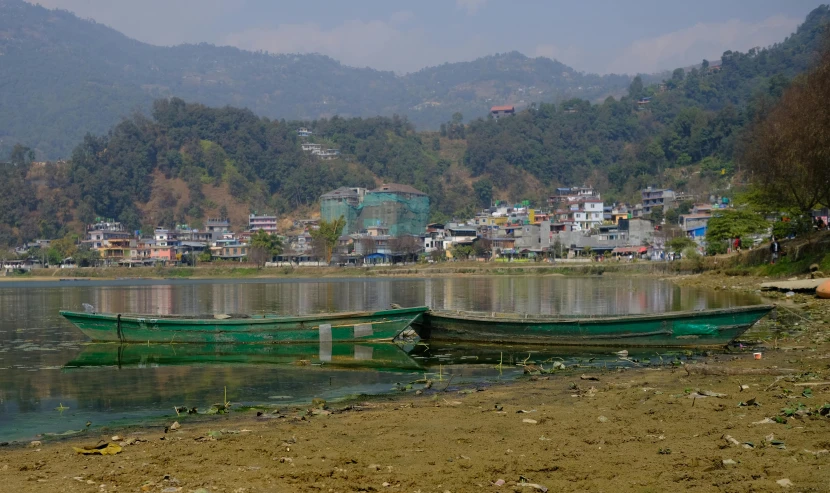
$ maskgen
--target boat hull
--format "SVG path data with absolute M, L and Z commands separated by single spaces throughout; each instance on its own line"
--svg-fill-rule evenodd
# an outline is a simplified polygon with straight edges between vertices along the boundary
M 672 347 L 695 347 L 724 346 L 742 334 L 772 309 L 771 305 L 756 306 L 720 309 L 692 312 L 673 312 L 641 316 L 627 316 L 596 318 L 568 318 L 537 316 L 519 317 L 507 315 L 474 314 L 467 312 L 427 312 L 412 327 L 426 340 L 563 345 L 579 346 Z
M 391 341 L 411 324 L 414 319 L 426 311 L 427 306 L 371 312 L 355 312 L 301 316 L 272 316 L 234 317 L 226 319 L 195 318 L 170 316 L 107 314 L 64 311 L 59 312 L 95 342 L 148 343 L 263 343 L 330 342 Z

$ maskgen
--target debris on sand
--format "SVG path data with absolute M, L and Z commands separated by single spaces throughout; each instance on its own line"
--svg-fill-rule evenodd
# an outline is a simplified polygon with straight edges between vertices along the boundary
M 78 454 L 91 455 L 114 455 L 122 451 L 122 447 L 117 444 L 104 442 L 92 446 L 74 447 L 73 448 Z

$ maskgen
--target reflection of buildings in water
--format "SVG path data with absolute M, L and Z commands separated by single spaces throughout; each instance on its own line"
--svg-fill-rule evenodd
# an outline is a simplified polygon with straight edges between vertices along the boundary
M 539 314 L 551 315 L 557 312 L 554 309 L 554 302 L 553 298 L 554 294 L 553 282 L 549 279 L 544 279 L 544 281 L 540 282 L 539 301 Z
M 393 299 L 393 290 L 395 293 L 394 297 L 401 293 L 402 295 L 404 290 L 399 288 L 395 289 L 398 283 L 387 281 L 377 281 L 370 283 L 372 284 L 371 288 L 375 296 L 375 303 L 365 305 L 368 307 L 373 306 L 379 309 L 385 309 L 389 308 L 391 303 L 405 304 L 407 300 L 401 299 Z
M 439 302 L 440 301 L 437 295 L 436 283 L 440 283 L 442 281 L 437 281 L 431 278 L 426 278 L 423 282 L 424 304 L 432 308 L 437 309 L 444 309 L 443 303 Z
M 150 287 L 149 303 L 148 310 L 143 313 L 167 314 L 171 314 L 173 307 L 173 286 L 167 284 L 165 285 L 155 285 Z
M 203 311 L 200 306 L 199 298 L 200 284 L 180 285 L 174 292 L 175 304 L 174 312 L 182 314 L 197 314 L 205 312 Z
M 91 303 L 95 308 L 96 311 L 103 312 L 125 312 L 136 311 L 132 305 L 136 298 L 135 288 L 129 288 L 125 293 L 122 288 L 104 287 L 94 292 Z
M 211 306 L 209 310 L 214 313 L 223 313 L 227 314 L 236 313 L 247 313 L 248 307 L 241 302 L 242 297 L 240 292 L 243 286 L 248 286 L 241 284 L 229 284 L 220 283 L 211 285 Z
M 98 311 L 119 313 L 136 312 L 164 314 L 181 313 L 272 313 L 295 314 L 387 308 L 392 303 L 408 306 L 425 305 L 438 309 L 489 311 L 524 313 L 592 315 L 634 314 L 697 309 L 734 304 L 733 297 L 727 300 L 723 294 L 678 288 L 668 283 L 645 279 L 613 279 L 550 277 L 508 277 L 494 276 L 415 280 L 372 280 L 277 282 L 273 283 L 193 283 L 60 289 L 56 295 L 62 308 L 81 309 L 81 303 L 91 303 Z
M 490 289 L 491 295 L 487 301 L 486 305 L 480 307 L 483 311 L 505 312 L 507 313 L 515 311 L 516 301 L 517 278 L 502 278 L 492 279 L 480 278 L 479 282 L 491 282 L 495 287 Z
M 296 313 L 303 314 L 313 313 L 316 301 L 317 287 L 318 289 L 317 283 L 308 283 L 305 282 L 297 284 L 298 295 L 296 301 L 297 304 L 296 309 L 297 309 Z
M 580 293 L 580 287 L 577 279 L 563 279 L 562 294 L 560 298 L 561 299 L 562 313 L 567 314 L 578 314 L 582 313 L 581 306 L 581 302 L 577 302 L 581 298 Z
M 514 295 L 514 311 L 518 313 L 524 314 L 528 313 L 533 314 L 539 313 L 540 299 L 540 293 L 539 286 L 540 278 L 536 277 L 529 277 L 526 282 L 518 284 L 513 291 Z

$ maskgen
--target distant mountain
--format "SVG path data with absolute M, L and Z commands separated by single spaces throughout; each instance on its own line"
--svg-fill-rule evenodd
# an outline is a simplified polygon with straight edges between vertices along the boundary
M 323 55 L 275 55 L 204 44 L 160 47 L 135 41 L 108 27 L 59 10 L 50 10 L 18 0 L 0 0 L 0 156 L 8 154 L 9 147 L 18 142 L 36 149 L 43 158 L 64 158 L 86 132 L 103 133 L 136 110 L 148 112 L 154 99 L 173 96 L 213 106 L 230 105 L 249 108 L 256 113 L 273 119 L 306 120 L 335 115 L 347 116 L 404 115 L 420 129 L 435 129 L 455 112 L 461 112 L 467 119 L 484 115 L 492 104 L 526 104 L 572 97 L 596 99 L 611 93 L 619 94 L 630 84 L 629 76 L 583 74 L 555 61 L 543 58 L 529 58 L 516 52 L 485 57 L 471 62 L 446 64 L 403 76 L 367 68 L 351 68 Z

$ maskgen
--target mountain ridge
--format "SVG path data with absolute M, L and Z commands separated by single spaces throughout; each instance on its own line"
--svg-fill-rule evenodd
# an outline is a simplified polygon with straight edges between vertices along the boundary
M 276 54 L 202 43 L 163 47 L 140 42 L 93 20 L 84 20 L 67 11 L 49 9 L 18 0 L 1 0 L 0 5 L 0 53 L 4 62 L 0 72 L 1 102 L 7 110 L 0 118 L 0 155 L 5 155 L 16 142 L 36 149 L 40 158 L 67 158 L 72 147 L 86 133 L 101 134 L 136 110 L 148 113 L 155 98 L 179 97 L 212 106 L 232 105 L 246 108 L 271 119 L 306 120 L 332 116 L 357 117 L 404 115 L 420 129 L 435 129 L 458 111 L 469 119 L 485 115 L 491 104 L 515 104 L 520 107 L 536 101 L 554 101 L 571 96 L 594 100 L 624 90 L 630 81 L 630 76 L 585 74 L 554 60 L 528 57 L 517 52 L 487 56 L 472 61 L 441 64 L 404 75 L 368 68 L 350 67 L 322 54 Z

